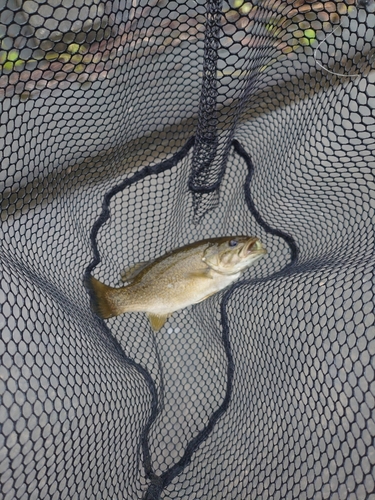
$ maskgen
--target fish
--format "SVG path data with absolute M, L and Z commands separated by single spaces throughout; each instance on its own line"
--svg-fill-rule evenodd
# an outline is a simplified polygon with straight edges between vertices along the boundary
M 247 268 L 259 261 L 267 252 L 261 241 L 256 236 L 228 236 L 201 240 L 173 250 L 151 261 L 138 263 L 122 273 L 122 279 L 126 284 L 121 287 L 112 287 L 98 280 L 91 275 L 88 282 L 91 299 L 91 308 L 101 319 L 106 319 L 131 312 L 142 312 L 146 313 L 152 328 L 155 332 L 159 331 L 174 312 L 203 301 L 209 297 L 224 289 L 237 280 Z

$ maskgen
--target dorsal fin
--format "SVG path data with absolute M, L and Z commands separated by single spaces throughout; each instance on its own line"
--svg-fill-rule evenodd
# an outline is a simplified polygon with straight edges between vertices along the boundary
M 151 264 L 151 261 L 143 261 L 145 262 L 140 262 L 133 265 L 125 269 L 121 272 L 121 280 L 128 283 L 132 281 L 140 272 L 150 264 Z

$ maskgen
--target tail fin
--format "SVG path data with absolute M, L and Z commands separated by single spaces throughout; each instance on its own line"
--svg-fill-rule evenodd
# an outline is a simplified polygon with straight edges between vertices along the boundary
M 107 319 L 119 315 L 125 311 L 120 306 L 118 299 L 119 289 L 108 286 L 91 276 L 89 277 L 89 287 L 91 294 L 91 307 L 94 312 L 103 319 Z

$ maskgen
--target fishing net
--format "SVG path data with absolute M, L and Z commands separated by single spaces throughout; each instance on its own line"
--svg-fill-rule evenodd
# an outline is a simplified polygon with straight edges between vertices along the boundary
M 2 499 L 186 499 L 375 499 L 375 329 L 374 325 L 375 97 L 375 1 L 220 0 L 7 0 L 0 12 L 1 297 L 0 382 L 0 490 Z M 117 287 L 122 269 L 157 257 L 170 250 L 204 238 L 242 234 L 259 236 L 269 254 L 231 287 L 201 303 L 173 314 L 159 332 L 154 335 L 144 313 L 130 313 L 103 321 L 90 310 L 89 275 Z

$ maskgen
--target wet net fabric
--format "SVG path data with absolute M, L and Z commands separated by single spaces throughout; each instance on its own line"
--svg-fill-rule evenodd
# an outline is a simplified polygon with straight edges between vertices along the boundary
M 0 375 L 0 495 L 2 499 L 167 499 L 171 500 L 324 499 L 375 499 L 375 323 L 374 319 L 375 105 L 375 3 L 371 1 L 185 1 L 9 0 L 0 11 L 1 302 Z M 143 313 L 130 313 L 103 322 L 91 311 L 86 279 L 90 275 L 118 287 L 122 269 L 155 258 L 172 249 L 203 238 L 240 234 L 259 235 L 269 254 L 228 290 L 174 314 L 156 336 Z

